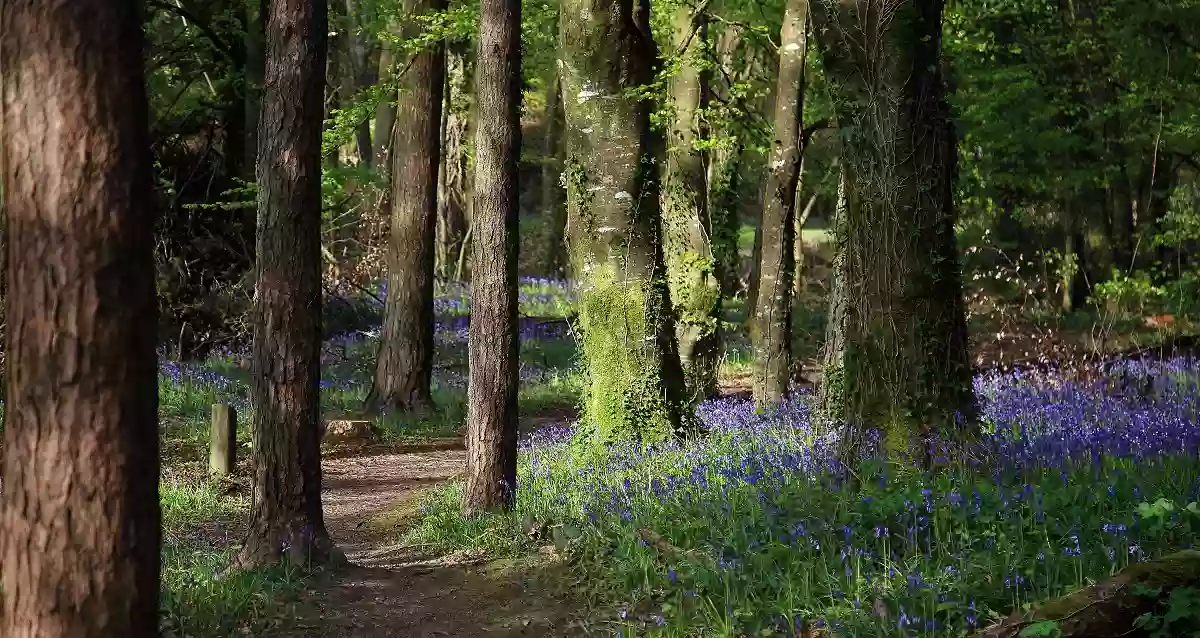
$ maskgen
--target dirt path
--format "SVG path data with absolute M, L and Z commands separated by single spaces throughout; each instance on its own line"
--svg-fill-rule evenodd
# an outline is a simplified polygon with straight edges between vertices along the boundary
M 324 460 L 323 497 L 327 527 L 336 542 L 346 553 L 351 565 L 322 575 L 299 605 L 295 620 L 271 635 L 283 637 L 392 638 L 558 636 L 579 635 L 566 627 L 566 614 L 550 601 L 529 594 L 529 578 L 541 566 L 538 560 L 490 562 L 474 556 L 434 557 L 400 543 L 400 530 L 379 516 L 415 504 L 422 490 L 460 474 L 465 464 L 465 450 L 443 447 L 375 449 L 361 454 Z

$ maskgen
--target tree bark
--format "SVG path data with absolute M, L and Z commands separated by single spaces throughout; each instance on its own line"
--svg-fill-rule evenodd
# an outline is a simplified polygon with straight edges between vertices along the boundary
M 433 405 L 430 389 L 434 350 L 433 310 L 437 205 L 437 183 L 441 141 L 441 114 L 445 76 L 444 44 L 436 44 L 415 55 L 402 78 L 392 145 L 391 206 L 391 231 L 386 255 L 387 269 L 385 314 L 373 385 L 365 403 L 369 412 L 425 412 Z M 446 0 L 403 0 L 402 14 L 408 18 L 402 30 L 404 39 L 417 37 L 422 27 L 416 16 L 444 10 Z
M 695 145 L 704 137 L 699 112 L 704 106 L 710 84 L 701 59 L 707 34 L 706 17 L 686 4 L 679 4 L 673 14 L 674 48 L 683 56 L 677 74 L 670 79 L 669 87 L 674 109 L 664 174 L 663 197 L 663 236 L 668 281 L 676 319 L 675 332 L 689 396 L 694 401 L 712 395 L 717 390 L 717 368 L 721 353 L 721 290 L 710 240 L 712 228 L 707 207 L 705 158 Z
M 475 163 L 471 293 L 467 437 L 467 466 L 463 508 L 467 517 L 479 511 L 512 508 L 516 486 L 518 419 L 517 401 L 519 360 L 517 286 L 518 226 L 518 166 L 520 155 L 521 45 L 521 0 L 483 0 L 481 8 L 477 55 Z
M 800 147 L 809 5 L 808 0 L 789 0 L 786 6 L 781 35 L 779 71 L 774 109 L 775 138 L 770 153 L 770 169 L 760 230 L 761 237 L 759 279 L 750 333 L 754 352 L 753 392 L 756 404 L 763 408 L 779 404 L 787 395 L 791 376 L 791 347 L 792 281 L 794 274 L 795 200 L 801 160 Z
M 0 633 L 7 638 L 98 638 L 159 635 L 160 538 L 156 341 L 157 315 L 152 232 L 155 224 L 140 3 L 97 0 L 12 1 L 0 2 L 0 179 L 8 238 L 6 311 L 8 371 L 4 417 L 3 497 L 0 504 Z
M 823 409 L 830 420 L 847 423 L 844 454 L 848 461 L 861 451 L 858 444 L 867 426 L 883 431 L 885 452 L 901 461 L 927 462 L 924 439 L 936 435 L 944 440 L 970 438 L 975 411 L 960 270 L 954 228 L 953 178 L 956 165 L 956 148 L 940 66 L 942 0 L 908 0 L 890 5 L 875 1 L 859 4 L 822 0 L 813 12 L 826 74 L 834 88 L 835 117 L 842 128 L 841 179 L 835 225 L 837 252 L 825 354 Z
M 563 164 L 562 158 L 564 142 L 563 138 L 564 114 L 560 79 L 556 73 L 547 92 L 545 122 L 546 129 L 543 151 L 541 186 L 541 205 L 543 209 L 544 220 L 542 248 L 544 252 L 543 272 L 552 277 L 566 277 L 567 260 L 565 191 L 562 184 Z
M 436 265 L 439 275 L 444 278 L 450 277 L 461 250 L 468 223 L 468 193 L 470 178 L 467 141 L 470 128 L 472 64 L 468 53 L 469 41 L 458 41 L 448 45 L 446 55 L 447 79 L 445 83 L 445 100 L 442 116 L 442 144 L 439 168 L 437 239 Z
M 343 36 L 342 42 L 345 49 L 343 63 L 345 67 L 340 79 L 340 94 L 342 106 L 350 104 L 355 98 L 360 90 L 370 84 L 370 74 L 367 69 L 368 59 L 368 47 L 361 18 L 362 10 L 357 0 L 345 0 L 343 22 L 339 30 Z M 359 162 L 370 166 L 373 162 L 372 138 L 369 119 L 364 119 L 355 128 L 355 151 Z
M 589 375 L 582 430 L 597 447 L 618 439 L 662 440 L 687 433 L 691 425 L 685 421 L 685 387 L 676 344 L 661 241 L 661 216 L 654 158 L 662 146 L 650 127 L 651 102 L 631 96 L 628 89 L 650 83 L 656 54 L 648 23 L 648 8 L 639 3 L 636 13 L 631 0 L 566 0 L 560 14 L 560 58 L 567 133 L 568 236 L 571 242 L 572 272 L 579 273 L 583 350 Z
M 321 330 L 320 232 L 321 222 L 321 138 L 328 26 L 326 0 L 272 0 L 267 17 L 267 61 L 257 169 L 259 217 L 257 240 L 257 280 L 253 319 L 252 376 L 252 427 L 253 496 L 248 533 L 237 563 L 242 567 L 269 565 L 286 558 L 294 563 L 325 562 L 340 559 L 325 528 L 321 504 L 320 403 L 319 389 Z

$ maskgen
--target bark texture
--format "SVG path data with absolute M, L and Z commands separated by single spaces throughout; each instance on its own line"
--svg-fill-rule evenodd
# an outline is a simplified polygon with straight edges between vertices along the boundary
M 160 537 L 156 343 L 157 311 L 152 253 L 154 220 L 146 97 L 142 71 L 142 18 L 138 3 L 97 0 L 14 0 L 0 3 L 0 165 L 8 238 L 6 307 L 8 371 L 4 417 L 3 497 L 0 504 L 0 632 L 5 638 L 108 638 L 112 636 L 158 636 Z
M 800 136 L 803 113 L 804 67 L 806 61 L 809 0 L 789 0 L 786 5 L 781 34 L 780 58 L 774 112 L 775 136 L 770 153 L 770 167 L 759 237 L 760 268 L 750 333 L 754 352 L 753 390 L 756 403 L 761 407 L 775 406 L 787 395 L 791 374 L 792 279 L 794 275 L 795 197 L 800 171 Z
M 391 94 L 376 107 L 373 141 L 374 166 L 390 175 L 390 152 L 396 117 L 396 94 Z M 395 73 L 396 55 L 391 45 L 385 42 L 380 49 L 378 67 L 378 82 L 382 85 L 386 85 L 392 82 Z
M 656 53 L 648 26 L 649 8 L 640 2 L 636 10 L 631 0 L 566 0 L 560 12 L 560 65 L 567 131 L 568 236 L 572 244 L 572 271 L 578 274 L 581 299 L 580 322 L 584 332 L 583 349 L 589 376 L 582 427 L 597 447 L 618 439 L 662 440 L 685 432 L 684 413 L 685 388 L 676 344 L 661 241 L 661 212 L 654 160 L 662 145 L 650 129 L 650 102 L 629 95 L 629 88 L 650 83 Z
M 842 139 L 840 191 L 834 226 L 837 249 L 825 357 L 823 405 L 829 418 L 848 424 L 845 455 L 855 456 L 865 426 L 883 431 L 885 452 L 908 461 L 925 462 L 927 452 L 922 440 L 934 435 L 955 440 L 967 434 L 975 412 L 960 271 L 954 231 L 955 210 L 952 193 L 956 149 L 940 66 L 942 0 L 852 3 L 823 0 L 812 11 Z
M 517 401 L 519 367 L 517 285 L 518 227 L 518 165 L 520 154 L 521 44 L 521 0 L 483 0 L 481 7 L 477 56 L 475 170 L 470 323 L 467 443 L 467 466 L 463 506 L 466 516 L 479 511 L 512 507 L 516 485 L 518 420 Z
M 670 292 L 676 320 L 676 338 L 690 398 L 695 401 L 714 393 L 717 387 L 717 368 L 721 353 L 720 327 L 721 311 L 721 294 L 711 242 L 712 227 L 708 209 L 705 158 L 695 145 L 704 137 L 699 110 L 705 106 L 709 80 L 701 65 L 707 33 L 704 13 L 681 3 L 672 16 L 675 51 L 683 52 L 678 71 L 670 80 L 669 88 L 674 110 L 666 159 L 663 190 L 663 229 L 665 256 Z
M 439 44 L 428 48 L 413 57 L 401 81 L 391 152 L 391 230 L 386 253 L 387 271 L 385 311 L 381 339 L 372 388 L 366 401 L 368 412 L 425 412 L 433 405 L 430 389 L 434 350 L 433 310 L 438 176 L 441 140 L 441 115 L 445 74 L 444 46 Z M 402 14 L 409 17 L 401 30 L 405 39 L 417 36 L 422 28 L 416 16 L 445 9 L 445 0 L 404 0 Z
M 243 568 L 271 564 L 285 558 L 294 563 L 326 562 L 335 554 L 324 523 L 320 494 L 321 487 L 319 406 L 321 286 L 320 275 L 321 175 L 320 157 L 328 14 L 325 0 L 271 0 L 267 18 L 267 61 L 257 169 L 259 220 L 257 239 L 257 282 L 253 321 L 252 380 L 253 499 L 247 536 L 238 562 Z

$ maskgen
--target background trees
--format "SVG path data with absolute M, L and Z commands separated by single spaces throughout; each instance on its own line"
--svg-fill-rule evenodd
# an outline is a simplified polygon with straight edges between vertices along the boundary
M 86 2 L 7 2 L 0 6 L 0 145 L 7 246 L 7 376 L 4 427 L 3 497 L 0 502 L 0 634 L 14 638 L 159 635 L 158 389 L 155 362 L 157 310 L 152 262 L 154 215 L 151 197 L 151 165 L 142 59 L 141 17 L 135 4 L 94 0 Z

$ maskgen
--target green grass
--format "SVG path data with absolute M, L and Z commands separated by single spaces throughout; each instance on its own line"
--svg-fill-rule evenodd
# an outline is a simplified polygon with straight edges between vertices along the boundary
M 214 485 L 194 479 L 164 480 L 159 489 L 163 520 L 162 571 L 162 621 L 166 635 L 212 638 L 227 636 L 256 635 L 285 610 L 285 602 L 294 598 L 307 582 L 308 573 L 291 566 L 241 572 L 222 578 L 221 574 L 231 563 L 234 549 L 241 540 L 241 531 L 248 504 L 245 498 L 222 495 Z
M 799 404 L 784 424 L 748 427 L 750 412 L 725 408 L 727 421 L 744 423 L 696 442 L 649 451 L 618 449 L 605 459 L 578 456 L 567 446 L 554 446 L 523 455 L 517 511 L 464 520 L 458 513 L 461 484 L 444 485 L 428 493 L 404 540 L 431 545 L 447 552 L 471 549 L 509 557 L 552 541 L 566 550 L 584 591 L 595 603 L 593 621 L 625 636 L 792 636 L 786 628 L 801 618 L 837 626 L 848 636 L 958 636 L 1011 610 L 1062 595 L 1113 574 L 1136 559 L 1159 556 L 1200 541 L 1200 508 L 1195 504 L 1200 462 L 1193 456 L 1109 457 L 995 475 L 958 466 L 934 474 L 874 463 L 860 467 L 861 486 L 855 488 L 824 473 L 789 470 L 807 457 L 811 441 L 805 429 L 790 425 L 806 421 L 806 409 Z M 530 528 L 544 528 L 541 540 L 530 540 Z M 1045 407 L 1028 405 L 1030 418 Z

